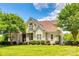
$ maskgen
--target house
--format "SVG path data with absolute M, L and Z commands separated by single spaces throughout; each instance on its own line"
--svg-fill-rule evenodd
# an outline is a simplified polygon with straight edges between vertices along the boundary
M 56 42 L 60 42 L 58 43 L 63 44 L 63 35 L 62 31 L 57 25 L 57 21 L 56 20 L 48 21 L 37 21 L 37 20 L 32 18 L 31 16 L 27 22 L 27 28 L 25 33 L 23 33 L 17 30 L 17 32 L 16 33 L 12 33 L 12 42 L 14 42 L 14 40 L 17 44 L 25 42 L 29 42 L 31 40 L 42 40 L 46 41 L 46 40 L 50 41 L 51 44 L 55 44 Z M 8 40 L 9 42 L 11 38 L 8 38 Z
M 49 40 L 51 44 L 53 44 L 57 41 L 61 44 L 63 44 L 63 33 L 62 32 L 57 25 L 57 24 L 56 20 L 48 21 L 37 21 L 37 20 L 32 18 L 31 16 L 27 22 L 27 26 L 28 26 L 26 30 L 26 41 L 35 40 Z

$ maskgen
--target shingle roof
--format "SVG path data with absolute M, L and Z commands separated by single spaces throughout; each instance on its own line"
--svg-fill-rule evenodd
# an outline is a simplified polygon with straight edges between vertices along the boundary
M 55 24 L 51 21 L 38 21 L 41 26 L 42 26 L 44 31 L 49 32 L 54 32 L 58 30 L 56 24 Z
M 31 20 L 36 24 L 43 30 L 46 32 L 54 32 L 58 30 L 57 23 L 57 21 L 55 20 L 47 21 L 49 20 L 42 21 L 38 21 L 35 19 L 31 17 L 30 17 L 28 21 L 30 20 Z M 28 23 L 30 22 L 26 22 Z

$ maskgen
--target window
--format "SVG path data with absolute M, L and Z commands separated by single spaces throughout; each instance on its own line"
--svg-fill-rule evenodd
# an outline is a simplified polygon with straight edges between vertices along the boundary
M 41 39 L 41 34 L 37 34 L 37 39 Z
M 33 30 L 33 26 L 31 22 L 29 25 L 29 30 L 32 31 Z
M 51 34 L 51 39 L 53 39 L 53 34 Z

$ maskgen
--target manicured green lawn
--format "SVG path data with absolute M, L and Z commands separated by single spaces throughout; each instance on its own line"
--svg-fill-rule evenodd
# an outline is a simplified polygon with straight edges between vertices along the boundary
M 5 55 L 12 56 L 75 56 L 79 55 L 79 47 L 77 46 L 60 46 L 46 45 L 18 45 L 16 46 L 10 46 L 4 47 L 0 47 L 0 55 L 4 55 L 5 57 Z

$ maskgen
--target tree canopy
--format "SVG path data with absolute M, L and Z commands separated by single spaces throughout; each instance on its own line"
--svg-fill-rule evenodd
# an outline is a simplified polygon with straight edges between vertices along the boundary
M 66 4 L 65 8 L 61 10 L 60 14 L 59 12 L 58 22 L 58 26 L 60 26 L 63 30 L 70 31 L 72 33 L 74 40 L 76 40 L 79 29 L 79 4 L 78 3 L 74 3 L 72 4 Z
M 4 13 L 0 12 L 0 30 L 7 33 L 12 32 L 16 32 L 16 30 L 19 30 L 21 32 L 25 32 L 26 28 L 26 24 L 24 23 L 23 19 L 15 14 L 11 13 Z
M 12 43 L 12 33 L 15 32 L 15 33 L 18 32 L 25 32 L 26 30 L 26 24 L 23 20 L 22 18 L 15 14 L 11 13 L 5 13 L 1 11 L 0 12 L 0 33 L 4 34 L 4 41 L 7 41 L 8 38 L 10 38 L 11 45 Z M 8 34 L 10 35 L 7 35 Z M 6 39 L 6 37 L 7 37 L 7 38 Z

